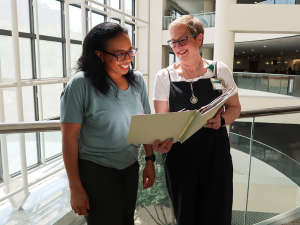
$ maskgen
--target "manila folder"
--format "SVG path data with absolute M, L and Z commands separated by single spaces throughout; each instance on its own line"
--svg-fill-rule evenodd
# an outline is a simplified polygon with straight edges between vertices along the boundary
M 131 121 L 127 141 L 127 143 L 149 144 L 153 144 L 157 140 L 163 141 L 169 138 L 174 138 L 174 143 L 176 142 L 178 137 L 196 111 L 193 110 L 191 111 L 176 112 L 156 114 L 140 115 L 135 115 L 131 117 Z

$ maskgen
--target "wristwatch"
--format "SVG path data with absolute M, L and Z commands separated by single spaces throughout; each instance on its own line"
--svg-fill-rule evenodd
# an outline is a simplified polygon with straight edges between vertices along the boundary
M 150 160 L 152 160 L 154 163 L 156 159 L 154 154 L 152 154 L 152 156 L 145 157 L 145 161 Z
M 220 115 L 221 121 L 221 126 L 222 128 L 225 124 L 225 119 L 221 116 Z

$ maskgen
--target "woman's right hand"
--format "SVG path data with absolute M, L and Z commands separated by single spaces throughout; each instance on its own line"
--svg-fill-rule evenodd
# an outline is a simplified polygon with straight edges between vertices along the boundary
M 89 198 L 86 192 L 83 187 L 79 187 L 70 190 L 70 201 L 71 206 L 75 213 L 76 213 L 79 215 L 89 216 L 86 209 L 90 210 L 89 203 Z
M 160 153 L 165 153 L 169 152 L 174 142 L 174 138 L 171 138 L 167 139 L 163 142 L 161 144 L 159 140 L 156 140 L 153 145 L 153 150 Z

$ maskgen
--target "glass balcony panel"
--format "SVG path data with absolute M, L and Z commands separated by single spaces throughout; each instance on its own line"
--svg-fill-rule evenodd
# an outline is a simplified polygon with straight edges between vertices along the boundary
M 232 74 L 235 82 L 239 88 L 254 90 L 270 92 L 280 94 L 289 95 L 297 97 L 300 97 L 300 76 L 286 75 L 263 74 L 243 73 L 238 73 L 236 72 Z
M 18 122 L 17 110 L 16 93 L 15 89 L 10 89 L 12 90 L 3 90 L 4 111 L 5 121 L 6 122 Z
M 70 4 L 69 8 L 69 12 L 70 20 L 69 19 L 70 25 L 70 39 L 77 40 L 81 40 L 82 38 L 81 18 L 81 10 L 79 7 L 71 6 Z
M 261 74 L 256 74 L 256 82 L 255 86 L 256 86 L 255 90 L 262 91 L 266 91 L 267 93 L 268 89 L 268 76 Z
M 20 147 L 19 134 L 6 134 L 5 136 L 7 144 L 6 148 L 7 148 L 8 159 L 9 165 L 9 173 L 10 175 L 18 172 L 22 169 L 21 168 Z M 36 137 L 36 133 L 26 133 L 25 136 L 25 141 L 26 157 L 27 167 L 30 167 L 38 163 L 38 155 Z
M 62 62 L 63 64 L 62 47 L 62 43 L 49 41 L 40 40 L 40 57 L 41 73 L 41 77 L 43 78 L 58 77 L 63 77 L 63 67 Z
M 60 115 L 60 99 L 61 93 L 63 90 L 63 84 L 52 84 L 48 85 L 42 85 L 42 89 L 43 113 L 43 119 L 45 119 L 58 116 Z
M 46 160 L 50 158 L 62 153 L 62 136 L 60 131 L 56 131 L 58 132 L 44 132 L 44 138 L 45 152 L 45 156 Z
M 197 18 L 201 20 L 205 28 L 214 27 L 215 25 L 215 13 L 202 13 L 200 14 L 193 14 L 192 16 Z M 181 16 L 177 16 L 173 15 L 174 16 L 164 16 L 163 19 L 163 30 L 168 30 L 169 24 L 176 19 L 180 17 Z

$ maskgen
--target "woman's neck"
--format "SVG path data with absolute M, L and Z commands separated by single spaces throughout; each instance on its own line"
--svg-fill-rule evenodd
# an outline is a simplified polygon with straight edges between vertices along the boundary
M 200 55 L 194 59 L 187 61 L 182 61 L 178 62 L 178 67 L 182 66 L 185 70 L 187 72 L 190 74 L 191 72 L 191 74 L 196 73 L 197 69 L 198 71 L 199 65 L 202 61 L 202 59 Z

